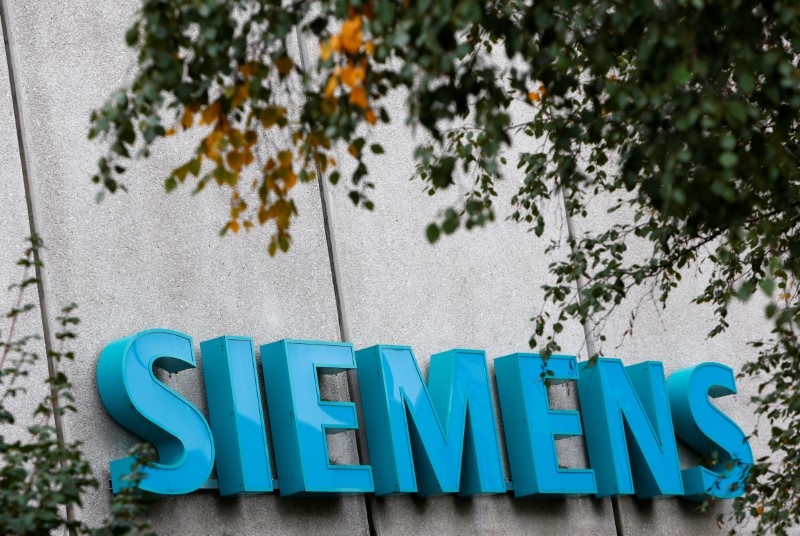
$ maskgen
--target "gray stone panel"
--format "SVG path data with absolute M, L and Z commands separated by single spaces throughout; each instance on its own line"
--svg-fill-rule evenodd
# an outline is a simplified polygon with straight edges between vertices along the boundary
M 380 343 L 412 346 L 425 376 L 431 354 L 453 348 L 485 349 L 490 362 L 498 356 L 527 351 L 533 324 L 528 320 L 542 308 L 542 289 L 550 259 L 543 253 L 550 240 L 565 234 L 560 202 L 554 202 L 547 208 L 552 225 L 547 236 L 538 239 L 523 226 L 503 221 L 510 212 L 506 204 L 519 185 L 513 171 L 507 181 L 499 186 L 498 222 L 483 230 L 460 231 L 431 247 L 425 237 L 425 226 L 444 208 L 464 194 L 464 184 L 431 198 L 422 191 L 422 183 L 408 180 L 414 175 L 413 135 L 401 125 L 405 114 L 403 97 L 395 93 L 389 104 L 395 125 L 371 129 L 368 143 L 380 142 L 387 153 L 370 160 L 371 180 L 377 185 L 372 196 L 376 206 L 374 213 L 354 208 L 348 198 L 346 184 L 334 188 L 334 221 L 347 315 L 353 342 L 358 349 Z M 409 496 L 374 499 L 372 503 L 377 534 L 498 534 L 615 533 L 610 502 L 586 498 L 559 501 L 516 499 L 510 494 L 466 499 L 448 496 L 424 500 Z M 561 464 L 576 467 L 587 467 L 582 441 L 560 441 Z M 581 326 L 571 325 L 565 331 L 563 352 L 586 356 Z M 555 389 L 560 406 L 574 404 L 575 387 L 565 384 Z M 343 150 L 336 160 L 345 168 L 344 177 L 352 160 Z M 500 416 L 495 392 L 495 415 Z
M 659 310 L 649 301 L 644 301 L 638 312 L 633 335 L 623 338 L 622 334 L 627 328 L 628 312 L 623 310 L 608 322 L 604 331 L 609 338 L 604 355 L 622 358 L 626 365 L 648 360 L 663 361 L 667 377 L 673 372 L 706 361 L 714 361 L 730 366 L 738 375 L 743 364 L 756 357 L 757 352 L 746 343 L 769 334 L 769 326 L 762 316 L 763 304 L 756 298 L 744 307 L 734 307 L 730 321 L 731 327 L 727 333 L 711 339 L 705 337 L 714 325 L 712 307 L 701 307 L 690 303 L 691 299 L 700 292 L 705 275 L 691 273 L 684 280 L 684 286 L 677 292 L 666 310 Z M 731 511 L 731 501 L 721 501 L 705 512 L 697 511 L 697 504 L 677 498 L 648 501 L 627 497 L 620 499 L 624 527 L 633 533 L 684 534 L 726 534 L 733 522 L 729 518 L 725 525 L 718 527 L 716 522 L 717 514 L 729 515 Z M 717 399 L 713 402 L 747 433 L 753 432 L 759 422 L 748 399 L 756 393 L 757 385 L 749 379 L 737 378 L 738 394 Z M 683 469 L 700 465 L 700 457 L 684 444 L 679 441 L 679 452 Z M 764 437 L 756 437 L 750 440 L 755 458 L 769 453 Z M 739 532 L 747 532 L 747 527 L 736 527 Z M 768 426 L 766 419 L 762 419 L 762 425 Z M 767 426 L 762 432 L 769 434 Z
M 199 342 L 224 334 L 253 336 L 257 345 L 283 338 L 338 340 L 337 318 L 316 183 L 300 186 L 298 203 L 301 217 L 293 229 L 296 243 L 290 254 L 271 259 L 267 256 L 268 230 L 262 230 L 242 236 L 219 238 L 217 234 L 225 219 L 227 196 L 213 188 L 193 198 L 186 187 L 166 198 L 162 185 L 166 172 L 194 150 L 192 139 L 155 148 L 153 159 L 133 167 L 128 178 L 130 193 L 117 195 L 95 204 L 96 187 L 88 182 L 103 148 L 86 140 L 90 113 L 131 74 L 136 61 L 122 39 L 138 2 L 11 0 L 11 8 L 20 65 L 23 103 L 28 125 L 33 175 L 42 235 L 48 243 L 47 262 L 52 319 L 60 306 L 76 300 L 82 320 L 76 349 L 79 357 L 67 370 L 76 387 L 79 414 L 67 422 L 67 437 L 85 441 L 87 454 L 100 479 L 107 479 L 109 460 L 120 457 L 137 441 L 107 416 L 96 390 L 95 367 L 100 350 L 112 340 L 152 327 L 166 327 L 192 335 L 199 356 Z M 361 534 L 368 532 L 362 496 L 305 502 L 271 495 L 222 500 L 213 492 L 201 492 L 155 503 L 150 517 L 159 534 L 217 534 L 302 533 Z M 165 378 L 168 384 L 206 411 L 202 375 L 200 369 Z M 109 491 L 104 488 L 86 497 L 82 517 L 96 523 L 108 514 Z M 333 443 L 331 454 L 352 460 L 352 440 L 347 444 Z M 342 390 L 345 381 L 342 375 L 334 382 L 333 391 Z
M 36 285 L 28 287 L 23 297 L 22 304 L 33 304 L 36 308 L 20 316 L 11 332 L 12 322 L 6 316 L 10 309 L 17 306 L 18 290 L 8 290 L 10 285 L 19 283 L 23 279 L 24 269 L 16 264 L 30 243 L 25 239 L 30 235 L 27 206 L 19 156 L 7 65 L 4 48 L 0 48 L 0 148 L 0 207 L 0 281 L 0 337 L 5 342 L 32 335 L 41 335 L 42 329 Z M 48 393 L 46 382 L 48 372 L 43 343 L 40 339 L 29 342 L 28 349 L 37 353 L 41 358 L 28 369 L 29 375 L 18 380 L 14 387 L 24 387 L 26 391 L 13 398 L 8 399 L 6 404 L 17 420 L 15 426 L 2 429 L 7 441 L 26 439 L 29 435 L 26 428 L 34 422 L 33 411 Z M 3 367 L 7 367 L 16 356 L 9 354 Z M 31 269 L 26 277 L 35 277 Z
M 46 257 L 52 322 L 60 307 L 76 300 L 80 305 L 78 360 L 67 369 L 75 385 L 80 414 L 67 420 L 67 439 L 81 439 L 100 479 L 108 478 L 107 461 L 122 456 L 136 441 L 106 415 L 95 387 L 95 364 L 100 351 L 109 341 L 151 327 L 167 327 L 191 334 L 196 342 L 224 334 L 253 336 L 257 345 L 285 337 L 336 340 L 340 337 L 316 184 L 301 186 L 293 252 L 272 260 L 266 255 L 267 230 L 221 240 L 216 233 L 224 222 L 226 195 L 211 188 L 196 198 L 183 188 L 166 198 L 161 185 L 165 172 L 193 151 L 193 139 L 178 140 L 155 148 L 153 159 L 135 165 L 127 180 L 131 191 L 95 204 L 95 187 L 88 182 L 102 148 L 86 140 L 90 112 L 136 68 L 134 58 L 122 38 L 138 2 L 10 0 L 40 228 L 48 247 Z M 528 319 L 539 311 L 550 258 L 544 252 L 548 241 L 566 235 L 559 201 L 547 208 L 551 225 L 546 236 L 538 239 L 522 226 L 503 221 L 509 210 L 502 204 L 518 187 L 514 176 L 500 186 L 498 221 L 485 230 L 461 231 L 431 247 L 424 238 L 424 226 L 465 191 L 462 184 L 432 199 L 413 181 L 412 134 L 400 126 L 376 128 L 369 142 L 382 142 L 388 153 L 372 161 L 372 179 L 377 185 L 374 214 L 351 207 L 344 184 L 333 190 L 335 229 L 352 341 L 358 349 L 380 343 L 411 345 L 426 374 L 430 354 L 456 347 L 485 349 L 489 359 L 526 349 L 533 327 Z M 377 534 L 588 534 L 614 534 L 614 523 L 609 501 L 589 498 L 562 500 L 515 499 L 510 495 L 462 499 L 450 495 L 426 500 L 409 496 L 371 499 Z M 709 340 L 704 337 L 711 326 L 711 310 L 688 304 L 701 287 L 704 275 L 691 273 L 665 313 L 645 300 L 632 335 L 623 337 L 635 299 L 623 305 L 604 325 L 604 355 L 618 357 L 630 364 L 649 359 L 664 361 L 667 373 L 704 360 L 720 361 L 737 369 L 756 354 L 746 342 L 769 331 L 757 301 L 734 310 L 728 335 Z M 221 500 L 211 491 L 154 503 L 151 519 L 161 534 L 367 533 L 367 520 L 362 497 L 301 501 L 269 495 Z M 0 63 L 0 146 L 11 148 L 0 154 L 0 229 L 0 283 L 6 286 L 17 277 L 13 263 L 24 245 L 28 224 L 4 61 Z M 624 498 L 620 500 L 626 534 L 717 534 L 715 515 L 729 506 L 702 514 L 680 499 L 646 501 Z M 757 424 L 747 401 L 755 386 L 740 379 L 739 395 L 717 401 L 747 432 Z M 205 411 L 202 375 L 199 369 L 164 379 Z M 588 465 L 581 439 L 558 442 L 561 463 L 575 468 Z M 108 514 L 108 489 L 87 495 L 82 516 L 95 523 Z M 352 434 L 341 434 L 331 439 L 331 457 L 346 464 L 356 461 Z M 581 326 L 567 325 L 563 352 L 587 357 Z M 553 388 L 553 403 L 563 408 L 577 406 L 574 385 Z M 341 374 L 322 387 L 327 399 L 347 398 Z M 403 123 L 405 103 L 396 95 L 390 103 L 395 121 Z M 47 370 L 41 361 L 31 385 L 41 386 Z M 30 315 L 24 329 L 40 331 L 38 316 Z M 688 466 L 697 460 L 685 449 L 681 460 Z M 6 309 L 10 296 L 0 293 L 0 312 Z M 766 452 L 764 443 L 753 443 L 756 456 Z M 346 168 L 349 160 L 344 151 L 337 160 Z M 590 223 L 606 223 L 608 216 L 599 216 Z M 41 387 L 30 393 L 41 399 Z
M 624 303 L 600 325 L 596 334 L 602 333 L 608 339 L 597 346 L 601 356 L 621 358 L 626 365 L 652 360 L 663 362 L 667 378 L 674 371 L 708 361 L 718 362 L 731 367 L 737 375 L 744 364 L 756 357 L 758 351 L 749 346 L 747 342 L 769 336 L 770 326 L 763 314 L 765 303 L 758 295 L 745 304 L 732 304 L 727 333 L 708 339 L 708 333 L 716 324 L 712 306 L 692 304 L 691 300 L 701 293 L 710 275 L 709 263 L 685 271 L 681 285 L 674 292 L 665 309 L 657 302 L 658 294 L 645 289 L 635 289 Z M 654 534 L 687 535 L 726 534 L 734 525 L 730 519 L 731 501 L 720 501 L 704 512 L 698 511 L 697 504 L 680 498 L 664 498 L 653 500 L 641 500 L 628 496 L 619 498 L 625 534 Z M 757 384 L 746 378 L 736 378 L 738 394 L 717 399 L 713 402 L 747 433 L 755 431 L 758 421 L 749 397 L 756 394 Z M 606 213 L 604 199 L 595 199 L 592 203 L 589 219 L 576 221 L 577 227 L 584 230 L 593 226 L 610 225 L 625 215 L 621 212 L 611 216 Z M 766 441 L 769 430 L 767 420 L 762 418 L 762 436 L 750 440 L 756 458 L 769 453 Z M 700 465 L 700 456 L 679 440 L 678 445 L 682 468 Z M 642 241 L 631 241 L 629 253 L 631 259 L 645 259 L 652 249 Z M 727 517 L 726 523 L 719 527 L 716 521 L 719 513 Z M 747 533 L 751 527 L 736 527 L 737 532 Z M 631 330 L 632 314 L 635 318 Z

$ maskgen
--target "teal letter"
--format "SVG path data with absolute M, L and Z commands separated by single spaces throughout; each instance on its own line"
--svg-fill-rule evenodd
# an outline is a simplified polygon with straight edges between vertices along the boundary
M 329 460 L 326 434 L 328 430 L 342 431 L 358 429 L 355 405 L 350 402 L 321 402 L 317 373 L 332 374 L 356 367 L 352 344 L 345 343 L 282 340 L 261 347 L 261 354 L 280 488 L 281 496 L 308 493 L 361 493 L 373 491 L 372 474 L 369 466 L 332 465 Z
M 667 387 L 674 425 L 678 436 L 699 453 L 714 461 L 711 469 L 699 466 L 681 471 L 685 493 L 688 499 L 700 502 L 710 498 L 730 499 L 744 494 L 744 482 L 753 463 L 753 455 L 746 435 L 734 422 L 711 403 L 709 396 L 715 398 L 736 393 L 734 374 L 729 367 L 715 363 L 705 363 L 672 373 L 667 383 Z
M 636 495 L 643 498 L 665 495 L 683 495 L 677 449 L 666 391 L 662 364 L 653 361 L 625 367 L 619 359 L 599 358 L 595 365 L 581 363 L 578 387 L 590 463 L 597 477 L 598 497 L 634 493 L 634 478 Z
M 248 337 L 233 337 L 225 336 L 201 343 L 204 376 L 211 424 L 216 442 L 217 452 L 216 465 L 220 495 L 224 496 L 268 492 L 273 490 L 263 411 L 252 339 Z
M 465 495 L 480 493 L 505 493 L 505 486 L 491 399 L 485 353 L 477 350 L 454 350 L 432 356 L 429 377 L 429 388 L 426 388 L 411 348 L 379 345 L 356 352 L 358 374 L 370 455 L 372 461 L 377 495 L 417 491 L 421 495 L 456 492 Z
M 538 354 L 523 354 L 517 353 L 496 359 L 494 362 L 515 496 L 520 497 L 535 494 L 560 495 L 582 495 L 595 494 L 597 490 L 593 471 L 589 469 L 561 469 L 557 459 L 555 440 L 582 434 L 580 416 L 577 411 L 553 411 L 549 407 L 546 379 L 555 384 L 567 380 L 578 380 L 576 357 L 553 355 L 545 362 Z
M 158 452 L 160 461 L 142 469 L 144 476 L 139 488 L 147 492 L 163 495 L 176 495 L 189 493 L 198 489 L 206 482 L 212 471 L 214 460 L 214 444 L 208 424 L 198 409 L 155 377 L 152 367 L 157 366 L 171 373 L 197 367 L 191 337 L 174 331 L 156 329 L 145 331 L 110 343 L 102 352 L 97 367 L 97 380 L 101 398 L 109 414 L 125 428 L 154 445 Z M 123 458 L 110 462 L 112 489 L 116 493 L 128 484 L 121 478 L 130 473 L 135 458 Z

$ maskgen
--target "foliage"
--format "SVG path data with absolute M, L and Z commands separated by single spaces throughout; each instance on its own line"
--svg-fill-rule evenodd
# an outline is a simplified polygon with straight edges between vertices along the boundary
M 711 337 L 727 330 L 730 304 L 759 292 L 767 298 L 766 316 L 774 322 L 774 339 L 754 342 L 760 353 L 743 371 L 763 382 L 753 402 L 772 425 L 770 445 L 775 454 L 754 466 L 743 498 L 736 501 L 736 519 L 756 518 L 759 532 L 785 533 L 800 517 L 800 395 L 794 386 L 800 370 L 797 330 L 800 308 L 796 277 L 800 269 L 798 143 L 800 21 L 794 2 L 731 0 L 572 1 L 332 0 L 282 3 L 258 0 L 143 0 L 136 22 L 127 35 L 128 44 L 139 51 L 139 69 L 130 85 L 115 93 L 93 117 L 92 137 L 106 137 L 111 148 L 94 179 L 108 193 L 117 190 L 131 153 L 147 157 L 154 141 L 182 130 L 196 130 L 202 138 L 194 155 L 165 179 L 168 192 L 193 175 L 197 192 L 212 181 L 231 190 L 230 220 L 223 232 L 275 222 L 270 253 L 290 247 L 289 225 L 297 211 L 290 193 L 297 182 L 316 178 L 308 169 L 314 163 L 334 184 L 341 178 L 333 154 L 343 146 L 355 160 L 348 182 L 352 201 L 371 209 L 368 193 L 373 186 L 365 158 L 371 126 L 391 120 L 383 106 L 388 94 L 400 90 L 407 100 L 407 122 L 423 134 L 415 154 L 420 178 L 431 195 L 452 185 L 459 176 L 473 179 L 473 189 L 426 229 L 430 242 L 459 229 L 485 225 L 495 219 L 496 183 L 505 176 L 522 177 L 519 191 L 511 199 L 513 218 L 542 236 L 546 221 L 541 207 L 547 199 L 562 197 L 570 217 L 589 217 L 588 198 L 607 199 L 614 223 L 570 238 L 570 256 L 549 266 L 555 281 L 545 287 L 546 299 L 557 306 L 557 314 L 537 316 L 530 344 L 546 355 L 558 349 L 558 334 L 571 318 L 586 322 L 602 319 L 638 287 L 652 291 L 664 304 L 689 268 L 701 264 L 710 272 L 708 285 L 694 301 L 714 307 L 716 322 Z M 287 44 L 295 27 L 319 47 L 319 57 L 305 74 L 293 59 Z M 290 110 L 285 95 L 302 86 L 305 100 Z M 635 258 L 629 247 L 634 242 L 650 244 L 646 258 Z M 373 144 L 368 152 L 380 154 L 384 148 Z
M 21 281 L 9 288 L 16 293 L 14 306 L 5 316 L 9 323 L 0 340 L 0 533 L 27 535 L 49 534 L 58 529 L 66 529 L 72 534 L 92 534 L 98 536 L 118 534 L 150 534 L 146 524 L 138 520 L 142 512 L 142 498 L 131 488 L 112 499 L 112 516 L 99 528 L 92 528 L 79 521 L 67 519 L 66 511 L 82 506 L 81 495 L 99 484 L 92 475 L 89 463 L 84 459 L 79 442 L 64 443 L 55 426 L 55 420 L 75 411 L 70 383 L 64 372 L 58 370 L 46 380 L 48 393 L 25 420 L 33 423 L 24 428 L 19 425 L 13 407 L 13 399 L 24 394 L 30 385 L 28 380 L 34 365 L 45 366 L 37 353 L 30 348 L 31 342 L 40 339 L 37 335 L 19 335 L 20 322 L 36 308 L 27 301 L 29 292 L 34 292 L 38 281 L 33 273 L 40 264 L 34 257 L 34 250 L 42 247 L 41 241 L 34 236 L 24 256 L 16 263 L 24 269 Z M 75 360 L 75 354 L 66 347 L 76 335 L 72 330 L 79 321 L 74 315 L 75 303 L 64 308 L 58 318 L 59 330 L 55 337 L 60 346 L 47 355 L 57 366 L 64 360 Z M 141 466 L 134 468 L 129 478 L 139 479 Z

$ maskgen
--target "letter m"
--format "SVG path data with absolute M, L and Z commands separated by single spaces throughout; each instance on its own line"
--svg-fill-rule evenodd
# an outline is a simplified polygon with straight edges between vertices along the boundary
M 425 496 L 435 494 L 457 492 L 463 496 L 481 493 L 505 493 L 505 486 L 485 355 L 483 351 L 461 349 L 432 355 L 427 388 L 410 347 L 378 345 L 356 352 L 358 375 L 369 450 L 377 495 L 412 492 Z

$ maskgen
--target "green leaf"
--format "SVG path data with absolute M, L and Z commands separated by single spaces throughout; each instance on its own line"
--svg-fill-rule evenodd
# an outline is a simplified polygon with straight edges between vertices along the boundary
M 680 64 L 674 69 L 672 77 L 674 83 L 679 84 L 684 84 L 688 83 L 691 79 L 692 75 L 688 68 L 685 64 Z
M 433 244 L 438 240 L 440 236 L 440 232 L 439 228 L 436 224 L 432 223 L 426 227 L 426 236 L 429 243 Z
M 738 161 L 738 158 L 736 154 L 731 152 L 725 152 L 720 155 L 718 160 L 720 165 L 725 168 L 731 168 L 737 165 Z
M 129 47 L 133 47 L 138 41 L 140 29 L 139 23 L 137 22 L 126 32 L 125 39 L 126 43 Z
M 758 283 L 763 292 L 768 295 L 771 296 L 773 292 L 775 287 L 775 283 L 774 279 L 770 278 L 764 278 Z
M 177 181 L 172 177 L 171 177 L 165 180 L 165 189 L 167 193 L 171 192 L 175 189 L 177 185 Z

